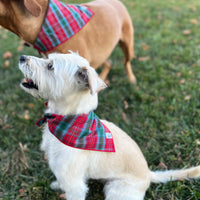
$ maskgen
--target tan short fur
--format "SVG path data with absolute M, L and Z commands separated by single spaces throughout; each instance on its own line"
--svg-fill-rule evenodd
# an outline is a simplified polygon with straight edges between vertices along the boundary
M 124 63 L 128 78 L 131 83 L 136 83 L 136 79 L 132 71 L 131 64 L 131 60 L 134 56 L 134 37 L 133 39 L 134 32 L 130 16 L 122 3 L 117 0 L 97 0 L 84 4 L 96 13 L 88 24 L 79 32 L 65 43 L 57 47 L 54 51 L 62 53 L 68 53 L 68 50 L 78 51 L 80 55 L 86 58 L 95 69 L 105 63 L 101 78 L 105 79 L 110 69 L 110 64 L 108 64 L 107 60 L 117 44 L 119 43 L 124 53 L 125 58 Z M 39 32 L 47 10 L 48 4 L 48 0 L 26 0 L 22 1 L 6 0 L 0 0 L 0 25 L 10 30 L 15 33 L 21 38 L 31 44 L 33 44 Z

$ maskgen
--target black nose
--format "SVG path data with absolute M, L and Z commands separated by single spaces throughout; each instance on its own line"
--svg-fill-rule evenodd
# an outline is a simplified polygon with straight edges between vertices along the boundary
M 20 57 L 20 63 L 22 63 L 26 61 L 26 56 L 22 55 Z

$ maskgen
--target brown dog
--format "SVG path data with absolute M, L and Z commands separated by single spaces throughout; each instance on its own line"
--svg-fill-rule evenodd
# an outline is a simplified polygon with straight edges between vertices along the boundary
M 68 53 L 68 50 L 78 51 L 80 55 L 86 58 L 95 69 L 104 63 L 104 68 L 100 78 L 105 79 L 110 69 L 110 64 L 107 60 L 115 47 L 119 43 L 125 55 L 124 64 L 130 82 L 136 83 L 136 79 L 131 68 L 131 60 L 134 55 L 134 48 L 133 44 L 134 40 L 133 35 L 133 26 L 129 15 L 122 3 L 117 0 L 97 0 L 84 4 L 84 5 L 91 9 L 95 14 L 86 26 L 75 35 L 60 46 L 56 47 L 53 51 L 63 53 Z M 49 0 L 21 0 L 17 1 L 13 0 L 0 0 L 0 25 L 13 32 L 28 43 L 33 44 L 34 43 L 43 23 L 48 7 Z M 46 53 L 51 53 L 51 51 Z

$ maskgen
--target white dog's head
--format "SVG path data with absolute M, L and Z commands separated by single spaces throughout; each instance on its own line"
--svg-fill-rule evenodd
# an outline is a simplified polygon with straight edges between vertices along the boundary
M 35 96 L 39 96 L 43 98 L 51 101 L 58 102 L 64 99 L 70 98 L 72 96 L 79 98 L 81 98 L 84 96 L 93 97 L 97 96 L 97 92 L 106 87 L 105 83 L 99 78 L 96 72 L 89 64 L 87 60 L 77 54 L 73 53 L 67 54 L 58 54 L 54 53 L 49 55 L 47 59 L 39 58 L 31 56 L 20 56 L 19 67 L 25 77 L 21 83 L 21 87 L 27 92 Z

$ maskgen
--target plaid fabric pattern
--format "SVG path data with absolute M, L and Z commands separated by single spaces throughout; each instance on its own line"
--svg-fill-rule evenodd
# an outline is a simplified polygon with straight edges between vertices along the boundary
M 35 42 L 33 46 L 39 51 L 42 52 L 47 52 L 62 44 L 82 29 L 89 21 L 94 14 L 90 9 L 85 6 L 79 5 L 66 5 L 61 2 L 57 0 L 50 0 L 49 2 L 49 6 L 47 14 L 40 31 Z
M 90 150 L 108 152 L 115 152 L 114 142 L 110 130 L 103 124 L 95 113 L 92 110 L 89 114 L 75 115 L 59 115 L 46 113 L 42 119 L 35 123 L 39 126 L 48 121 L 48 127 L 51 133 L 59 140 L 66 145 L 72 147 L 86 150 Z

